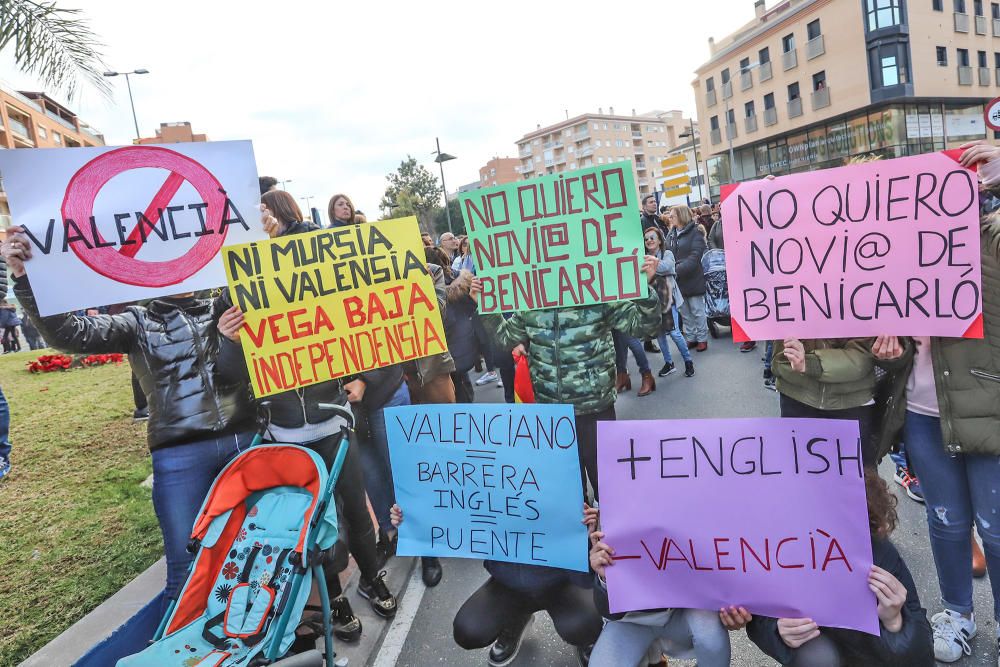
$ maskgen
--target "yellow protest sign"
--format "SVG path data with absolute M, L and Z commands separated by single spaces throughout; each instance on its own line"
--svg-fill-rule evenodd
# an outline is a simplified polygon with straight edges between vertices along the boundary
M 447 351 L 444 329 L 433 282 L 427 270 L 416 217 L 297 234 L 223 248 L 223 255 L 231 298 L 246 315 L 240 338 L 255 395 L 261 397 Z

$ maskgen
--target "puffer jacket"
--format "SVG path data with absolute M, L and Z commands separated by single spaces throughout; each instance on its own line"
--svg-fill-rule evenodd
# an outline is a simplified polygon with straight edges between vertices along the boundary
M 799 402 L 821 410 L 837 410 L 858 407 L 864 405 L 873 399 L 875 387 L 875 361 L 871 350 L 875 338 L 847 338 L 843 339 L 803 339 L 806 369 L 804 373 L 795 372 L 783 353 L 783 344 L 781 340 L 775 341 L 771 367 L 776 380 L 777 391 Z
M 841 651 L 843 665 L 895 667 L 934 667 L 933 640 L 925 609 L 921 605 L 916 587 L 910 572 L 894 545 L 887 539 L 872 538 L 873 562 L 893 575 L 906 588 L 907 596 L 902 611 L 903 624 L 899 632 L 890 632 L 880 625 L 880 635 L 876 636 L 852 630 L 824 626 L 821 632 L 832 640 Z M 789 664 L 795 655 L 779 636 L 776 618 L 754 615 L 746 630 L 748 636 L 763 652 L 783 665 Z
M 121 314 L 84 317 L 68 314 L 40 317 L 27 276 L 13 279 L 15 293 L 28 316 L 48 343 L 57 348 L 75 353 L 126 353 L 149 405 L 148 446 L 152 450 L 253 429 L 256 414 L 246 382 L 228 382 L 219 372 L 217 323 L 221 302 L 190 297 L 157 299 L 145 306 L 130 306 Z
M 617 330 L 628 336 L 641 338 L 658 336 L 661 321 L 660 304 L 654 289 L 648 286 L 646 296 L 640 299 L 581 307 L 536 310 L 516 313 L 507 321 L 497 314 L 482 316 L 487 331 L 494 332 L 500 349 L 507 353 L 520 343 L 530 343 L 528 350 L 529 369 L 536 400 L 540 403 L 564 403 L 574 405 L 575 414 L 591 414 L 607 409 L 616 400 L 614 350 L 611 332 Z
M 480 353 L 480 348 L 476 333 L 476 319 L 480 317 L 476 302 L 468 295 L 473 276 L 469 271 L 463 271 L 449 283 L 446 289 L 448 304 L 444 321 L 449 350 L 452 354 L 457 372 L 466 373 L 473 368 Z
M 670 248 L 676 260 L 677 283 L 684 297 L 703 295 L 706 289 L 704 276 L 701 263 L 702 256 L 706 250 L 706 240 L 697 222 L 693 220 L 681 229 L 672 231 L 669 238 Z
M 1000 456 L 1000 216 L 992 214 L 981 218 L 982 287 L 984 338 L 931 338 L 931 352 L 944 446 L 948 453 Z M 885 409 L 880 440 L 880 454 L 884 454 L 899 440 L 905 418 L 906 408 L 905 385 L 914 361 L 911 354 L 904 358 L 906 365 L 897 376 L 890 400 Z

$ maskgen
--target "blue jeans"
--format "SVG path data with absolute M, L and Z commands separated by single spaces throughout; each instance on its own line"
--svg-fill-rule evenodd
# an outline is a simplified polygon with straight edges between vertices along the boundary
M 617 330 L 613 330 L 613 338 L 615 349 L 615 361 L 617 371 L 623 373 L 627 372 L 627 362 L 628 350 L 631 350 L 636 360 L 640 373 L 646 372 L 650 372 L 650 365 L 643 348 L 643 344 L 639 339 L 623 334 Z
M 193 555 L 186 550 L 197 515 L 213 482 L 223 467 L 239 453 L 249 447 L 254 433 L 232 434 L 154 450 L 152 456 L 154 481 L 152 494 L 154 507 L 163 537 L 167 568 L 166 596 L 173 599 L 177 596 L 186 578 Z
M 970 535 L 974 519 L 984 546 L 994 604 L 994 617 L 1000 622 L 1000 492 L 1000 457 L 981 455 L 951 455 L 945 451 L 939 419 L 907 411 L 904 429 L 907 455 L 925 496 L 930 538 L 944 608 L 966 615 L 973 610 L 972 563 Z
M 410 397 L 407 385 L 404 381 L 394 394 L 381 408 L 371 411 L 369 415 L 369 424 L 370 436 L 367 442 L 361 444 L 362 461 L 366 488 L 375 515 L 380 528 L 384 531 L 392 530 L 389 512 L 390 508 L 395 502 L 394 488 L 390 461 L 384 412 L 385 408 L 410 405 Z
M 0 387 L 0 459 L 4 459 L 9 460 L 11 445 L 9 439 L 10 411 L 8 403 Z
M 765 346 L 765 351 L 763 359 L 763 374 L 764 378 L 771 378 L 773 375 L 771 367 L 774 348 L 774 341 L 768 340 Z
M 693 360 L 685 339 L 677 323 L 679 322 L 679 314 L 676 304 L 672 306 L 673 318 L 675 325 L 674 329 L 669 332 L 669 337 L 673 340 L 681 355 L 685 362 Z M 666 364 L 672 364 L 672 357 L 668 346 L 667 337 L 668 333 L 661 333 L 658 339 L 660 349 Z
M 625 620 L 611 620 L 607 622 L 593 649 L 589 664 L 593 667 L 612 667 L 623 665 L 647 664 L 647 656 L 653 640 L 662 639 L 682 650 L 693 650 L 699 667 L 727 667 L 730 663 L 730 642 L 728 633 L 720 621 L 718 612 L 709 610 L 675 609 L 666 625 L 660 626 L 632 623 Z

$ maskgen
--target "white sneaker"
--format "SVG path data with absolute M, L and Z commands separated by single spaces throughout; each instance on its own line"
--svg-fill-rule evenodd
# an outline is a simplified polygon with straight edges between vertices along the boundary
M 500 378 L 498 377 L 496 384 L 497 387 L 499 388 L 503 388 L 504 386 L 502 378 Z
M 479 377 L 475 382 L 475 386 L 483 386 L 491 382 L 497 382 L 499 375 L 494 371 L 488 371 Z
M 977 634 L 977 628 L 974 618 L 967 618 L 950 610 L 946 610 L 932 616 L 931 621 L 933 632 L 935 658 L 939 661 L 949 663 L 957 661 L 964 655 L 971 655 L 971 648 L 968 642 Z

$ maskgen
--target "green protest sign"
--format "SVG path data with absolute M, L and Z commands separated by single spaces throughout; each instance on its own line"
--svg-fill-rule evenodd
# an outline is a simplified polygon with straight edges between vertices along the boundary
M 637 298 L 646 293 L 646 282 L 639 277 L 643 253 L 639 206 L 630 162 L 620 162 L 477 190 L 459 197 L 469 236 L 471 249 L 483 287 L 479 308 L 484 313 L 503 312 L 586 305 Z

